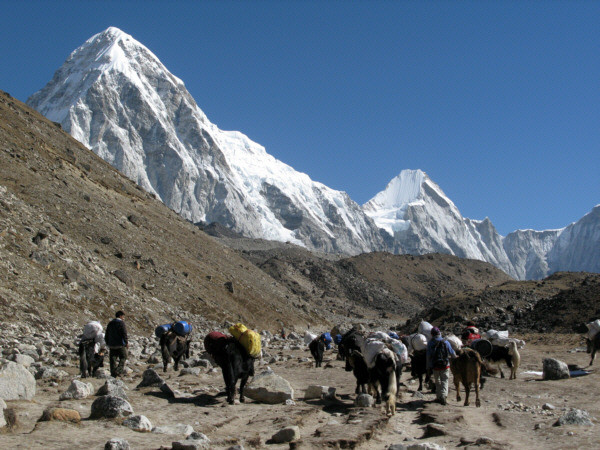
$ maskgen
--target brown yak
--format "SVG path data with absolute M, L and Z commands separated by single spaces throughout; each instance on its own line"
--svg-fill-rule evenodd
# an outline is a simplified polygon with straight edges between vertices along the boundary
M 475 387 L 476 399 L 476 406 L 480 407 L 479 393 L 481 376 L 481 369 L 483 362 L 478 352 L 468 347 L 465 347 L 457 352 L 458 357 L 451 360 L 450 367 L 452 373 L 455 386 L 457 393 L 457 401 L 461 401 L 460 392 L 460 382 L 464 385 L 466 394 L 464 406 L 468 406 L 469 402 L 470 384 L 473 383 Z

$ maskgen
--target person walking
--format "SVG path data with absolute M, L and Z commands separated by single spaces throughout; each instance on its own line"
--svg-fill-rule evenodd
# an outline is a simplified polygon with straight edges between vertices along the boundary
M 122 376 L 128 355 L 127 349 L 128 347 L 128 339 L 126 326 L 124 321 L 125 315 L 123 311 L 118 311 L 115 316 L 115 318 L 110 321 L 106 328 L 105 337 L 106 344 L 109 349 L 109 358 L 110 372 L 112 377 Z
M 426 356 L 427 358 L 427 369 L 432 370 L 436 389 L 436 401 L 445 406 L 447 402 L 446 399 L 448 394 L 450 358 L 457 357 L 449 342 L 442 338 L 440 329 L 434 326 L 431 330 L 432 337 L 427 346 Z

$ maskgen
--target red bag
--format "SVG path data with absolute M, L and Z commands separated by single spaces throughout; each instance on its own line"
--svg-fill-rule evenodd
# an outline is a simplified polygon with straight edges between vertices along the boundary
M 221 344 L 221 340 L 226 340 L 230 338 L 221 332 L 213 331 L 206 336 L 204 340 L 204 345 L 205 349 L 208 353 L 212 355 L 217 351 Z

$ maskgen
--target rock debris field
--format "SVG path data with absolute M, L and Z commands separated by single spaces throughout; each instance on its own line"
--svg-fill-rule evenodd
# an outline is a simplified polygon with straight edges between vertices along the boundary
M 482 407 L 464 406 L 456 401 L 456 391 L 451 387 L 447 407 L 434 403 L 434 394 L 428 391 L 416 392 L 418 383 L 410 379 L 410 372 L 404 372 L 395 416 L 387 418 L 381 406 L 355 407 L 354 379 L 334 350 L 327 351 L 322 369 L 316 367 L 300 335 L 293 333 L 285 340 L 263 331 L 263 358 L 256 362 L 256 379 L 275 379 L 263 383 L 264 389 L 248 384 L 246 403 L 226 404 L 221 369 L 213 366 L 202 347 L 202 332 L 195 336 L 192 355 L 176 373 L 171 366 L 164 374 L 155 338 L 134 336 L 131 340 L 126 376 L 115 380 L 101 369 L 97 377 L 80 379 L 74 342 L 76 332 L 53 336 L 47 332 L 19 334 L 24 328 L 4 323 L 1 342 L 0 396 L 12 399 L 0 404 L 4 409 L 0 448 L 82 448 L 182 449 L 205 448 L 225 449 L 236 448 L 431 448 L 595 448 L 600 436 L 598 421 L 600 407 L 596 397 L 599 375 L 591 366 L 588 375 L 544 382 L 540 375 L 543 358 L 555 358 L 572 366 L 586 367 L 590 359 L 577 335 L 527 335 L 517 380 L 489 377 L 481 393 Z

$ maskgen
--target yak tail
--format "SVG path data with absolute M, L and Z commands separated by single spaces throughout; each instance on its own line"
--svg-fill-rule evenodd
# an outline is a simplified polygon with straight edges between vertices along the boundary
M 397 394 L 397 383 L 395 370 L 392 369 L 389 374 L 388 386 L 387 391 L 385 394 L 385 400 L 388 401 L 392 400 L 393 402 L 396 398 Z

